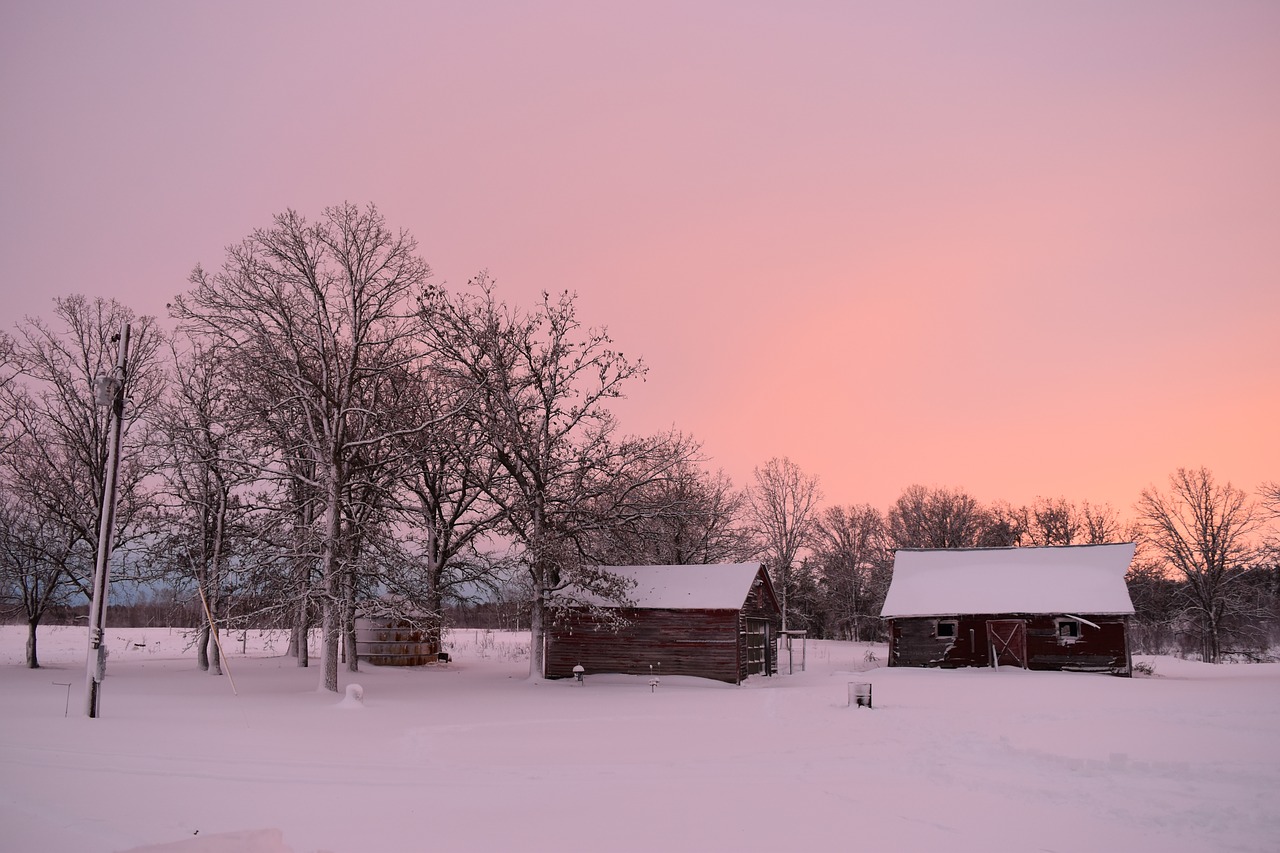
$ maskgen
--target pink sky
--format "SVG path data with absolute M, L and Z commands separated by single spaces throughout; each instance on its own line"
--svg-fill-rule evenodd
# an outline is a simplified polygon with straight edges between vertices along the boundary
M 788 456 L 822 480 L 827 502 L 887 505 L 910 483 L 966 488 L 982 500 L 1032 501 L 1038 494 L 1111 503 L 1126 516 L 1140 491 L 1182 466 L 1205 466 L 1247 490 L 1280 476 L 1280 4 L 1270 3 L 427 3 L 7 3 L 0 10 L 0 323 L 48 312 L 53 294 L 114 295 L 142 313 L 161 314 L 196 262 L 217 266 L 226 247 L 289 206 L 311 216 L 339 201 L 376 202 L 392 225 L 413 231 L 438 280 L 457 286 L 487 267 L 509 300 L 528 305 L 542 289 L 578 291 L 582 318 L 608 326 L 624 352 L 644 356 L 651 374 L 618 409 L 629 432 L 684 429 L 741 485 L 771 456 Z

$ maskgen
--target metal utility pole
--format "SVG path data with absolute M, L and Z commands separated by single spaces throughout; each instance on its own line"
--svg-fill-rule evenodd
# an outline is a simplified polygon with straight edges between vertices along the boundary
M 87 659 L 86 713 L 91 719 L 99 716 L 101 685 L 105 672 L 106 649 L 104 643 L 105 621 L 108 592 L 108 573 L 115 513 L 117 475 L 119 462 L 130 328 L 129 323 L 123 323 L 118 337 L 118 356 L 115 371 L 109 375 L 98 376 L 95 382 L 95 394 L 97 404 L 111 409 L 108 443 L 108 455 L 104 481 L 93 591 L 89 617 L 89 645 Z

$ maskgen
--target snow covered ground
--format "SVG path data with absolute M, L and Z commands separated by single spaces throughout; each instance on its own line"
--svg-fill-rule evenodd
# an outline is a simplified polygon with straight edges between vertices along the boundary
M 1280 848 L 1280 664 L 1214 666 L 1152 657 L 1156 677 L 1124 679 L 1092 674 L 887 669 L 865 660 L 866 645 L 810 641 L 808 671 L 737 686 L 666 676 L 654 692 L 645 677 L 588 675 L 586 686 L 527 679 L 527 635 L 454 631 L 452 664 L 412 669 L 374 668 L 341 677 L 365 690 L 363 706 L 318 690 L 319 668 L 301 670 L 261 633 L 231 642 L 230 681 L 197 671 L 182 630 L 108 630 L 111 651 L 99 719 L 83 715 L 85 628 L 41 629 L 39 671 L 22 667 L 23 627 L 0 627 L 0 851 L 165 851 L 169 853 L 369 853 L 373 851 L 1073 851 L 1274 851 Z M 850 681 L 871 682 L 875 709 L 847 707 Z

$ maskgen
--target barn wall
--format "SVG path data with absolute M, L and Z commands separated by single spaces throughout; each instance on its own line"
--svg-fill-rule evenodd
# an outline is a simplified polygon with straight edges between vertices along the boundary
M 767 587 L 762 584 L 753 587 L 746 600 L 742 612 L 746 617 L 768 619 L 775 628 L 780 628 L 781 622 L 781 614 L 778 605 L 767 592 Z
M 1026 620 L 1028 669 L 1037 670 L 1077 669 L 1107 671 L 1128 675 L 1130 667 L 1126 644 L 1126 619 L 1120 616 L 1076 614 L 1096 624 L 1098 629 L 1082 624 L 1080 636 L 1071 642 L 1057 637 L 1057 618 L 1066 618 L 1067 614 L 975 614 L 950 617 L 958 622 L 955 640 L 935 637 L 936 618 L 900 618 L 891 620 L 889 666 L 937 666 L 941 667 L 990 666 L 991 660 L 987 629 L 987 620 L 1017 619 Z
M 572 677 L 574 665 L 581 664 L 587 673 L 610 673 L 649 674 L 651 664 L 655 672 L 703 677 L 734 683 L 741 681 L 741 662 L 745 656 L 745 639 L 739 632 L 740 610 L 691 610 L 622 608 L 616 611 L 628 624 L 618 628 L 601 624 L 586 611 L 571 611 L 547 635 L 545 674 L 548 678 Z
M 778 665 L 776 636 L 781 627 L 781 613 L 779 605 L 765 584 L 761 583 L 753 586 L 744 604 L 739 622 L 739 644 L 740 680 L 744 680 L 749 676 L 748 669 L 746 618 L 767 620 L 770 626 L 770 641 L 766 646 L 768 674 L 776 674 Z M 763 575 L 765 571 L 762 567 L 759 574 Z

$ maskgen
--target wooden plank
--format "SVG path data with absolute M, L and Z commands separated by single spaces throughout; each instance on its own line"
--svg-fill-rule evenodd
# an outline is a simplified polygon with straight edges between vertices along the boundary
M 762 567 L 740 610 L 621 608 L 614 611 L 630 624 L 620 626 L 605 624 L 583 611 L 570 611 L 548 632 L 545 674 L 551 678 L 572 677 L 573 666 L 581 664 L 588 673 L 597 672 L 648 674 L 651 667 L 664 673 L 694 675 L 738 684 L 749 675 L 751 653 L 748 648 L 747 619 L 764 621 L 771 637 L 780 626 L 780 613 L 767 576 Z M 767 642 L 764 650 L 765 668 L 776 672 L 776 650 Z
M 615 629 L 595 624 L 583 613 L 572 614 L 549 632 L 546 665 L 547 678 L 571 677 L 573 666 L 581 664 L 588 673 L 605 672 L 648 674 L 651 666 L 662 673 L 692 675 L 736 683 L 739 679 L 738 611 L 698 610 L 624 609 L 619 612 L 631 624 Z

